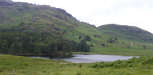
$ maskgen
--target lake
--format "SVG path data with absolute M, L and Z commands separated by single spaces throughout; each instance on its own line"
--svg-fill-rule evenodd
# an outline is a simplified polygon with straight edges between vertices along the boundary
M 92 55 L 94 54 L 90 55 L 76 54 L 74 55 L 72 56 L 74 57 L 68 58 L 64 58 L 52 59 L 55 60 L 63 60 L 67 62 L 76 63 L 88 63 L 103 62 L 111 62 L 119 60 L 126 60 L 130 59 L 134 57 L 139 57 L 137 56 L 126 56 L 112 55 L 104 55 L 96 54 Z M 51 59 L 48 57 L 31 57 L 34 58 L 38 58 L 47 59 Z
M 73 55 L 73 57 L 69 58 L 64 58 L 59 60 L 63 60 L 68 62 L 77 63 L 89 63 L 102 62 L 111 62 L 119 60 L 127 60 L 133 58 L 133 56 L 125 56 L 111 55 L 96 55 L 98 54 L 94 55 L 86 55 L 76 54 L 78 55 Z

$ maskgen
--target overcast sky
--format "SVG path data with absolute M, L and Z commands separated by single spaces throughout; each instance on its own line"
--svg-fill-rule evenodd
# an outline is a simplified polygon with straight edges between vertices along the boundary
M 12 0 L 15 1 L 28 2 L 37 4 L 46 5 L 50 5 L 55 7 L 64 9 L 78 19 L 78 20 L 90 23 L 91 24 L 95 24 L 93 25 L 99 26 L 104 24 L 108 24 L 112 23 L 126 25 L 136 26 L 144 29 L 149 31 L 153 33 L 153 0 Z

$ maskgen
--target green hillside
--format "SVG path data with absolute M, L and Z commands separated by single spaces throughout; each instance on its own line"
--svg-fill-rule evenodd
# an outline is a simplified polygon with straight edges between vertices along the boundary
M 112 25 L 103 25 L 99 27 L 96 27 L 92 25 L 82 22 L 79 21 L 73 17 L 73 16 L 62 9 L 48 6 L 44 5 L 37 5 L 20 2 L 14 2 L 7 0 L 1 0 L 0 3 L 0 36 L 1 52 L 15 54 L 14 52 L 16 51 L 20 53 L 23 53 L 23 55 L 34 55 L 32 54 L 24 54 L 24 52 L 31 52 L 31 51 L 38 54 L 39 55 L 44 55 L 41 53 L 53 53 L 57 51 L 55 50 L 58 50 L 57 54 L 61 56 L 64 50 L 64 53 L 68 52 L 77 51 L 83 51 L 87 52 L 91 49 L 91 52 L 102 53 L 111 54 L 115 52 L 119 52 L 124 53 L 128 51 L 132 51 L 130 52 L 137 51 L 145 50 L 149 51 L 153 49 L 153 34 L 136 27 L 124 26 L 116 25 L 110 24 Z M 65 55 L 69 55 L 70 53 L 69 54 L 63 54 Z
M 118 37 L 124 39 L 136 41 L 141 42 L 153 43 L 153 34 L 147 31 L 146 31 L 134 26 L 121 25 L 111 24 L 107 24 L 109 25 L 104 25 L 99 27 L 100 30 L 101 28 L 101 31 L 107 34 L 109 34 L 115 37 Z

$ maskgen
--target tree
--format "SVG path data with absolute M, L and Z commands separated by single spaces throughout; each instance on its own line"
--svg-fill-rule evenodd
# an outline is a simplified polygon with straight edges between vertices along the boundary
M 88 52 L 90 51 L 90 47 L 85 40 L 81 40 L 81 41 L 78 46 L 78 49 L 79 51 Z
M 86 35 L 88 36 L 85 36 L 84 40 L 88 41 L 92 41 L 91 40 L 90 36 Z

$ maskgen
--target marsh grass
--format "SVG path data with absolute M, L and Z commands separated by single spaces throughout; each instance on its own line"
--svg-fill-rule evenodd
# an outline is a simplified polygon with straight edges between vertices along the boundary
M 86 64 L 76 64 L 60 61 L 51 60 L 36 58 L 31 58 L 18 56 L 6 55 L 0 55 L 0 75 L 152 75 L 153 73 L 153 59 L 152 57 L 148 57 L 134 58 L 127 61 L 123 61 L 107 62 L 96 63 Z

